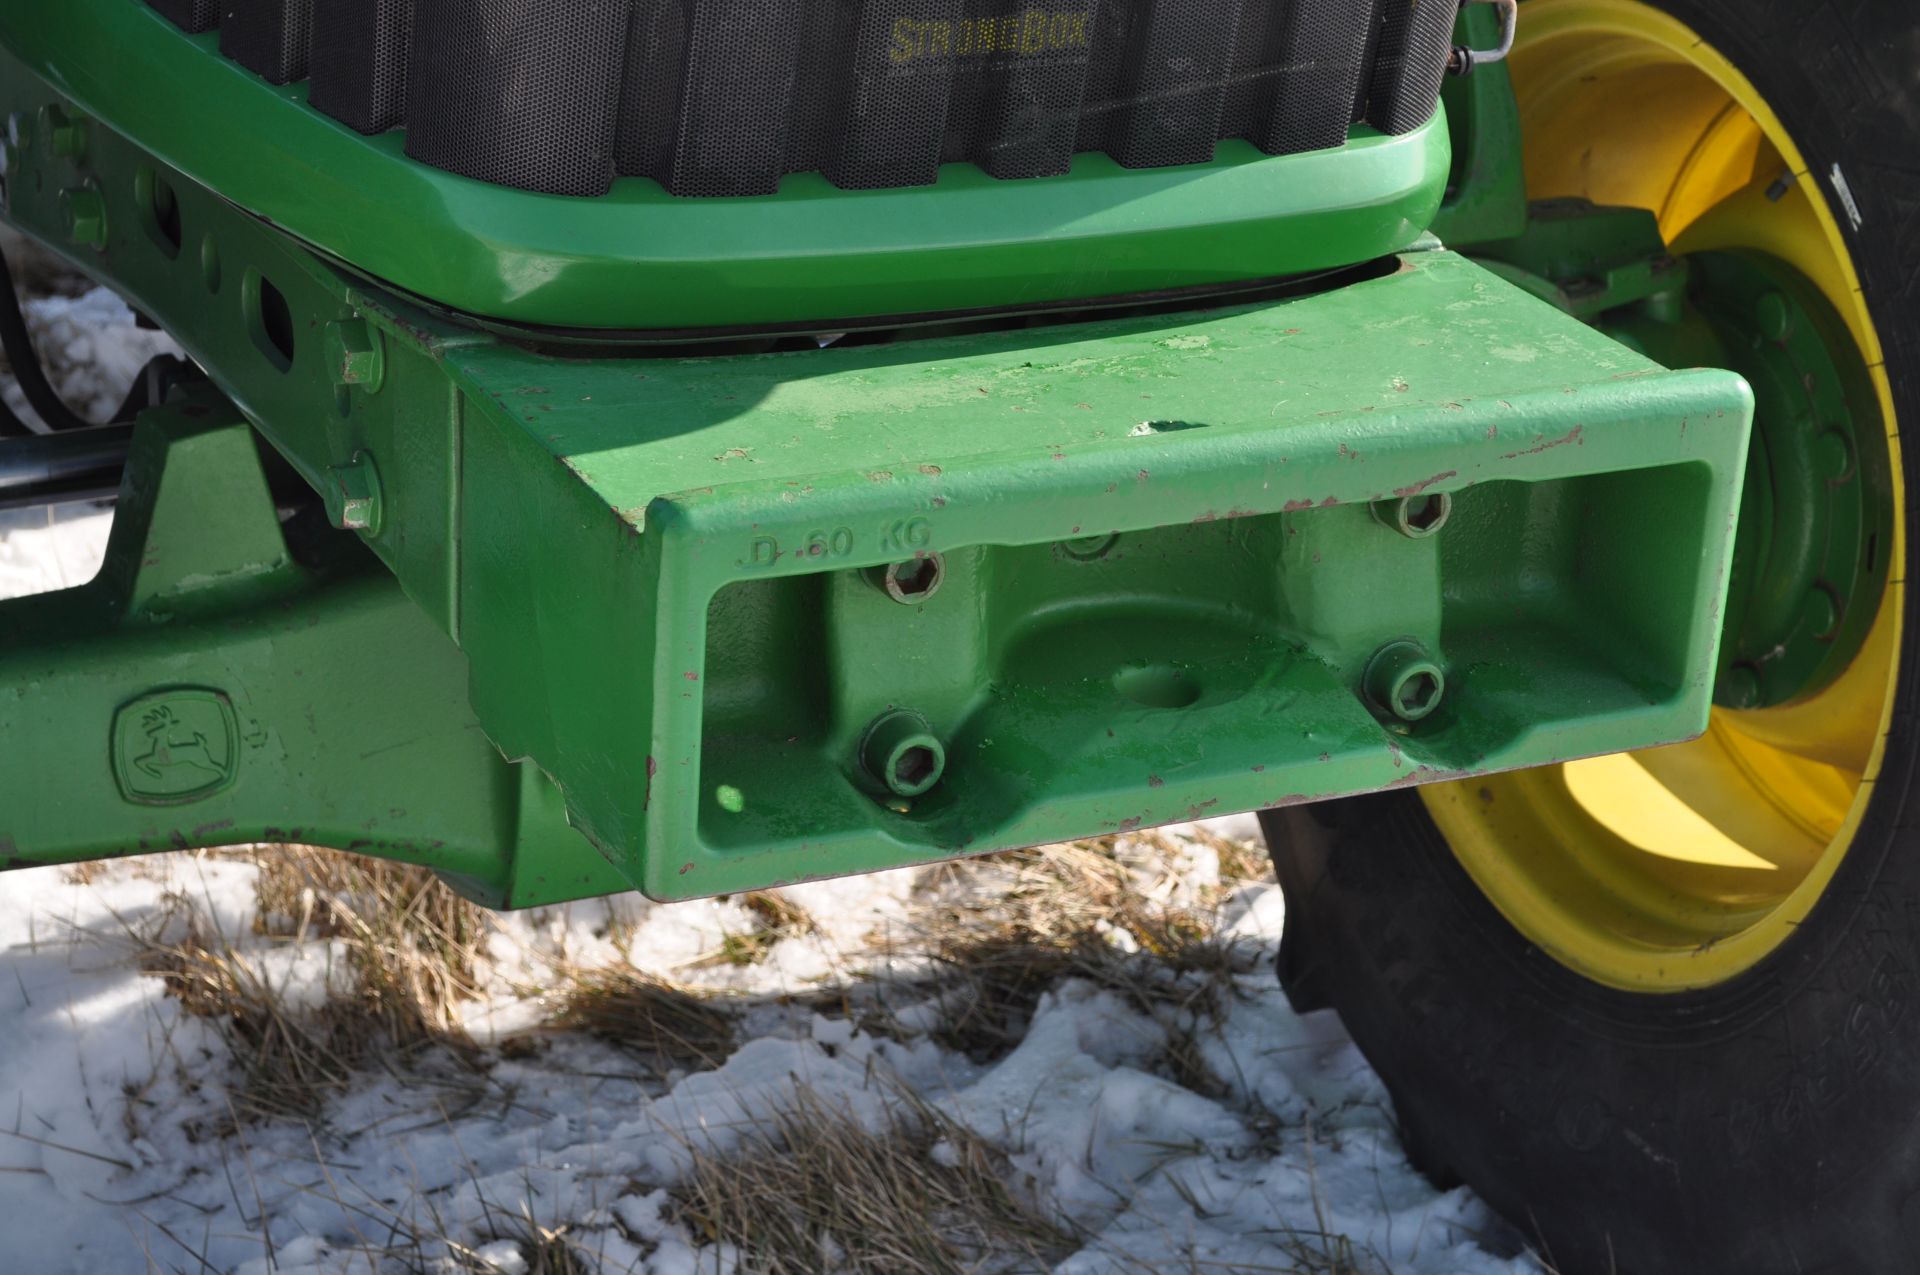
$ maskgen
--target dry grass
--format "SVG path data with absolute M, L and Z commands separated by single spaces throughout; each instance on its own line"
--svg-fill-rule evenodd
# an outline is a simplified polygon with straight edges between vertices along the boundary
M 919 892 L 910 926 L 874 937 L 871 955 L 885 968 L 912 971 L 795 999 L 802 1007 L 854 1016 L 866 1031 L 907 1039 L 923 1035 L 983 1063 L 999 1058 L 1020 1042 L 1041 995 L 1067 978 L 1085 979 L 1122 996 L 1161 1023 L 1170 1039 L 1164 1063 L 1174 1078 L 1203 1093 L 1218 1091 L 1196 1043 L 1252 954 L 1218 937 L 1210 909 L 1243 872 L 1263 872 L 1234 841 L 1216 839 L 1226 880 L 1212 895 L 1176 897 L 1166 858 L 1177 847 L 1149 836 L 1073 843 L 949 865 L 930 874 Z M 138 936 L 146 968 L 163 978 L 188 1012 L 218 1024 L 241 1074 L 235 1105 L 245 1115 L 311 1115 L 355 1074 L 437 1043 L 469 1048 L 461 1023 L 461 1003 L 475 996 L 488 926 L 486 915 L 420 869 L 305 846 L 243 852 L 258 867 L 256 940 L 333 943 L 344 967 L 327 1000 L 294 1008 L 252 957 L 208 926 L 182 898 L 164 921 Z M 666 1072 L 719 1066 L 735 1048 L 737 1010 L 724 999 L 623 965 L 597 971 L 564 966 L 554 970 L 559 1008 L 548 1027 L 593 1035 Z M 814 919 L 782 893 L 756 892 L 739 900 L 755 923 L 751 934 L 728 937 L 709 961 L 755 963 L 780 941 L 816 930 Z M 901 1025 L 886 1007 L 906 1001 L 936 1001 L 944 1011 L 933 1027 Z
M 557 1030 L 583 1032 L 665 1069 L 677 1067 L 718 1067 L 731 1052 L 734 1044 L 734 1018 L 722 1004 L 695 991 L 628 967 L 593 971 L 563 971 L 564 995 L 561 1011 L 549 1024 Z
M 593 1275 L 599 1268 L 597 1264 L 589 1264 L 568 1241 L 565 1228 L 556 1231 L 536 1228 L 534 1235 L 521 1244 L 522 1255 L 526 1262 L 525 1275 Z
M 1180 846 L 1149 836 L 1087 841 L 957 863 L 926 873 L 910 903 L 910 919 L 848 957 L 880 972 L 792 1000 L 802 1009 L 848 1016 L 870 1033 L 932 1040 L 986 1063 L 1003 1056 L 1022 1040 L 1041 996 L 1067 979 L 1089 980 L 1158 1022 L 1168 1041 L 1155 1069 L 1195 1092 L 1223 1096 L 1201 1045 L 1258 953 L 1219 934 L 1217 907 L 1236 886 L 1268 873 L 1240 844 L 1203 835 L 1222 862 L 1219 889 L 1193 891 L 1168 864 Z M 247 854 L 260 868 L 252 960 L 199 919 L 185 901 L 145 945 L 145 960 L 187 1011 L 217 1024 L 241 1074 L 232 1094 L 238 1117 L 311 1117 L 359 1075 L 420 1044 L 467 1041 L 459 1026 L 461 1001 L 477 994 L 488 921 L 421 870 L 295 847 Z M 675 1217 L 714 1260 L 737 1255 L 741 1275 L 943 1275 L 1051 1267 L 1085 1241 L 1012 1191 L 1003 1152 L 909 1094 L 896 1094 L 891 1126 L 872 1131 L 816 1093 L 802 1090 L 794 1108 L 760 1125 L 727 1154 L 693 1145 L 691 1170 L 674 1193 Z M 632 969 L 559 966 L 547 987 L 559 1006 L 546 1029 L 591 1034 L 664 1073 L 718 1067 L 734 1052 L 745 1001 Z M 488 1241 L 511 1240 L 531 1275 L 580 1275 L 592 1268 L 590 1234 L 504 1214 L 474 1240 L 397 1228 L 378 1249 L 407 1269 L 438 1252 L 436 1270 L 492 1272 L 477 1253 Z M 260 970 L 260 941 L 331 941 L 347 975 L 324 1003 L 295 1008 Z M 814 919 L 784 894 L 740 895 L 751 932 L 726 938 L 707 963 L 755 964 L 782 940 L 818 931 Z M 1363 1266 L 1350 1241 L 1324 1225 L 1318 1230 L 1274 1236 L 1288 1269 L 1304 1275 L 1357 1275 Z M 924 1017 L 894 1018 L 888 1005 L 941 1006 L 930 1028 Z
M 89 860 L 70 865 L 63 870 L 63 876 L 68 882 L 78 885 L 90 885 L 105 872 L 111 860 Z M 4 367 L 4 362 L 0 360 L 0 367 Z
M 784 939 L 815 932 L 817 925 L 805 909 L 784 895 L 768 891 L 757 891 L 740 896 L 740 903 L 752 919 L 752 928 L 744 934 L 726 934 L 719 949 L 704 963 L 746 966 L 763 962 L 775 945 Z
M 185 937 L 173 943 L 142 937 L 142 971 L 161 977 L 187 1013 L 215 1023 L 241 1076 L 231 1095 L 236 1114 L 253 1117 L 312 1116 L 326 1096 L 344 1086 L 363 1061 L 369 1036 L 359 1030 L 354 1015 L 332 1000 L 315 1010 L 292 1010 L 280 988 L 221 936 L 211 935 L 197 917 L 188 921 Z
M 930 885 L 935 901 L 912 934 L 884 936 L 896 955 L 920 954 L 930 961 L 933 973 L 916 986 L 921 993 L 939 995 L 949 1013 L 930 1036 L 982 1063 L 999 1057 L 1019 1043 L 1041 994 L 1067 978 L 1085 979 L 1125 997 L 1136 1009 L 1160 1019 L 1174 1037 L 1172 1063 L 1182 1078 L 1197 1079 L 1205 1072 L 1190 1044 L 1177 1038 L 1216 1016 L 1234 977 L 1252 967 L 1253 950 L 1219 937 L 1213 908 L 1236 882 L 1227 878 L 1220 889 L 1182 904 L 1168 901 L 1163 872 L 1167 845 L 1154 839 L 1104 839 L 1028 850 L 941 868 Z
M 1076 1247 L 1076 1238 L 1015 1197 L 1004 1184 L 1001 1154 L 963 1127 L 902 1095 L 893 1126 L 874 1133 L 817 1095 L 801 1089 L 796 1105 L 753 1135 L 738 1151 L 723 1156 L 695 1148 L 691 1173 L 676 1194 L 680 1220 L 696 1238 L 736 1246 L 741 1275 L 816 1275 L 827 1271 L 862 1275 L 965 1275 L 987 1269 L 1050 1267 Z
M 507 1231 L 493 1238 L 511 1240 L 517 1248 L 524 1265 L 524 1275 L 597 1275 L 602 1266 L 583 1255 L 570 1239 L 570 1227 L 546 1228 L 526 1216 L 514 1220 Z M 472 1250 L 443 1240 L 439 1241 L 453 1254 L 457 1269 L 476 1275 L 498 1275 L 500 1266 L 482 1259 Z
M 259 954 L 213 928 L 194 901 L 180 894 L 168 895 L 169 910 L 130 932 L 145 971 L 160 977 L 188 1013 L 215 1024 L 241 1077 L 230 1095 L 236 1117 L 311 1117 L 358 1073 L 406 1059 L 427 1045 L 469 1046 L 459 1022 L 459 1001 L 476 995 L 475 966 L 485 934 L 485 915 L 453 894 L 426 871 L 302 846 L 249 852 L 259 868 L 255 935 L 293 943 L 332 939 L 343 957 L 345 978 L 334 973 L 327 995 L 316 1004 L 295 1004 L 264 970 Z
M 255 858 L 259 865 L 257 931 L 296 942 L 312 937 L 343 940 L 356 977 L 355 995 L 387 1038 L 404 1046 L 460 1035 L 460 1004 L 479 995 L 476 973 L 488 931 L 486 912 L 455 894 L 426 869 L 311 847 L 281 847 Z

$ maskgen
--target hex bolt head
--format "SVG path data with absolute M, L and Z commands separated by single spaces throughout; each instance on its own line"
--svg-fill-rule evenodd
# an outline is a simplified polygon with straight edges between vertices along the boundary
M 384 380 L 384 342 L 381 334 L 364 319 L 357 318 L 330 322 L 324 327 L 328 366 L 336 386 L 359 386 L 371 393 L 377 392 Z
M 1120 540 L 1119 533 L 1110 533 L 1103 535 L 1089 535 L 1060 542 L 1060 549 L 1071 559 L 1083 562 L 1092 562 L 1100 560 L 1108 556 Z
M 41 109 L 38 121 L 41 134 L 52 154 L 77 161 L 83 160 L 87 152 L 88 138 L 88 120 L 72 117 L 57 105 L 50 105 Z
M 329 520 L 339 529 L 359 531 L 370 537 L 379 533 L 383 515 L 380 483 L 372 455 L 362 450 L 348 464 L 331 467 L 328 471 L 323 495 Z
M 1445 693 L 1445 676 L 1443 670 L 1429 658 L 1421 645 L 1411 640 L 1399 640 L 1383 646 L 1370 660 L 1363 678 L 1365 696 L 1377 710 L 1406 723 L 1413 723 L 1428 718 L 1439 706 Z
M 1411 539 L 1424 539 L 1441 531 L 1452 516 L 1453 500 L 1451 493 L 1422 493 L 1406 497 L 1375 502 L 1371 507 L 1375 519 L 1383 525 Z
M 107 237 L 107 216 L 105 202 L 98 190 L 91 187 L 72 187 L 60 194 L 60 208 L 69 241 L 75 245 L 97 249 L 104 248 Z
M 879 716 L 867 729 L 860 747 L 861 762 L 866 771 L 892 794 L 905 798 L 919 797 L 935 787 L 943 776 L 946 759 L 944 747 L 923 716 L 913 712 L 897 710 Z

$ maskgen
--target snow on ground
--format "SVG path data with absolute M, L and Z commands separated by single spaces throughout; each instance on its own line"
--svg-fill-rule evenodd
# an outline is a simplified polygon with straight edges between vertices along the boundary
M 1053 1237 L 1046 1245 L 927 1269 L 1052 1270 L 1073 1275 L 1285 1271 L 1479 1275 L 1538 1271 L 1518 1240 L 1466 1191 L 1437 1192 L 1406 1163 L 1386 1094 L 1331 1013 L 1294 1014 L 1271 974 L 1284 914 L 1277 888 L 1224 872 L 1260 853 L 1251 819 L 1127 839 L 1099 850 L 1156 909 L 1205 918 L 1218 965 L 1161 955 L 1119 916 L 1072 916 L 1108 955 L 1060 966 L 1006 1019 L 1006 1041 L 971 1048 L 950 1029 L 989 983 L 970 980 L 964 958 L 941 957 L 922 940 L 961 916 L 976 928 L 1022 909 L 1029 944 L 1036 934 L 1019 864 L 909 870 L 752 897 L 667 906 L 628 896 L 497 918 L 486 938 L 476 991 L 443 1043 L 383 1055 L 300 1117 L 240 1114 L 248 1079 L 221 1020 L 194 1013 L 153 955 L 168 943 L 208 940 L 252 969 L 291 1016 L 353 992 L 344 940 L 301 923 L 292 934 L 260 913 L 261 860 L 202 854 L 8 874 L 0 884 L 0 1207 L 8 1269 L 47 1275 L 164 1271 L 245 1275 L 344 1275 L 388 1271 L 584 1271 L 668 1275 L 755 1270 L 836 1271 L 846 1246 L 769 1257 L 694 1205 L 703 1173 L 748 1173 L 807 1110 L 883 1139 L 921 1129 L 932 1165 L 981 1167 Z M 571 987 L 608 971 L 679 988 L 719 1013 L 721 1042 L 703 1058 L 645 1056 L 601 1035 L 554 1026 Z M 103 293 L 33 310 L 60 384 L 91 410 L 110 403 L 155 345 Z M 0 597 L 77 583 L 93 574 L 108 519 L 82 508 L 0 520 Z M 806 922 L 766 927 L 766 913 Z
M 89 421 L 104 422 L 119 408 L 139 371 L 157 354 L 180 354 L 178 345 L 163 333 L 140 328 L 131 309 L 117 295 L 66 272 L 57 259 L 0 226 L 0 244 L 22 286 L 32 292 L 23 303 L 23 313 L 49 379 L 68 406 Z M 110 520 L 103 510 L 86 504 L 48 509 L 0 510 L 0 597 L 77 584 L 91 578 L 103 554 Z M 20 419 L 37 428 L 41 424 L 0 357 L 0 399 Z
M 164 333 L 139 327 L 133 312 L 119 296 L 70 272 L 63 262 L 0 225 L 0 247 L 26 296 L 22 308 L 48 378 L 71 409 L 90 422 L 104 422 L 121 404 L 137 373 L 156 355 L 181 353 L 176 343 Z M 39 423 L 11 375 L 0 377 L 0 396 L 16 415 L 34 425 Z
M 117 295 L 103 288 L 93 288 L 74 297 L 58 295 L 29 299 L 23 308 L 51 382 L 71 409 L 90 422 L 103 423 L 119 408 L 139 371 L 156 355 L 179 354 L 179 347 L 166 334 L 137 327 L 133 313 Z M 4 389 L 6 402 L 22 419 L 37 420 L 10 376 Z
M 1053 1269 L 1065 1273 L 1332 1270 L 1456 1274 L 1535 1271 L 1504 1230 L 1467 1192 L 1437 1193 L 1405 1163 L 1385 1093 L 1331 1014 L 1294 1015 L 1270 973 L 1282 918 L 1275 887 L 1242 885 L 1222 904 L 1223 934 L 1247 948 L 1218 1016 L 1183 1014 L 1071 976 L 1042 992 L 1014 1049 L 986 1062 L 912 1034 L 867 1032 L 820 991 L 851 988 L 874 933 L 904 922 L 939 870 L 906 871 L 787 892 L 820 926 L 750 965 L 688 966 L 742 926 L 738 900 L 658 906 L 630 897 L 502 918 L 486 993 L 467 1014 L 484 1046 L 466 1060 L 426 1058 L 367 1074 L 309 1120 L 232 1121 L 234 1076 L 220 1032 L 141 969 L 126 934 L 169 918 L 184 897 L 295 1002 L 326 996 L 328 944 L 254 935 L 255 865 L 226 858 L 182 855 L 99 871 L 84 882 L 57 868 L 9 875 L 0 906 L 0 1207 L 14 1269 L 106 1275 L 154 1270 L 327 1275 L 388 1269 L 469 1270 L 484 1249 L 509 1273 L 526 1269 L 519 1234 L 564 1233 L 585 1270 L 679 1275 L 735 1269 L 729 1252 L 673 1208 L 696 1151 L 724 1157 L 809 1097 L 876 1132 L 909 1092 L 1001 1154 L 1003 1180 L 1075 1238 Z M 583 1033 L 514 1034 L 549 1011 L 553 961 L 621 963 L 608 942 L 620 920 L 632 968 L 705 985 L 741 1024 L 737 1041 L 717 1065 L 659 1069 Z M 1195 881 L 1219 872 L 1207 842 L 1175 832 Z M 1170 1066 L 1172 1036 L 1195 1031 L 1202 1072 Z M 935 1005 L 894 1004 L 893 1023 L 938 1017 Z

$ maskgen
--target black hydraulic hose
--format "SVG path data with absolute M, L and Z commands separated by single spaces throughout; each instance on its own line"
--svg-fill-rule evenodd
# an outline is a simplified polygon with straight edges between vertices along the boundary
M 0 400 L 0 438 L 20 438 L 37 436 L 35 432 L 20 419 L 3 400 Z
M 91 424 L 70 410 L 47 379 L 32 345 L 11 274 L 4 256 L 0 253 L 0 345 L 29 404 L 49 429 L 56 431 L 88 428 Z M 0 419 L 0 428 L 15 436 L 33 432 L 11 412 L 1 408 L 5 419 Z

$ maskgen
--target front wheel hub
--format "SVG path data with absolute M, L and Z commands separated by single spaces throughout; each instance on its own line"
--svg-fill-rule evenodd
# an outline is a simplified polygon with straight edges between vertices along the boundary
M 1886 449 L 1870 436 L 1882 427 L 1867 369 L 1831 306 L 1792 268 L 1758 253 L 1708 252 L 1689 257 L 1692 297 L 1725 351 L 1720 365 L 1741 373 L 1756 393 L 1755 423 L 1732 570 L 1715 701 L 1727 708 L 1750 709 L 1779 705 L 1823 689 L 1844 671 L 1864 642 L 1887 584 L 1892 496 Z

